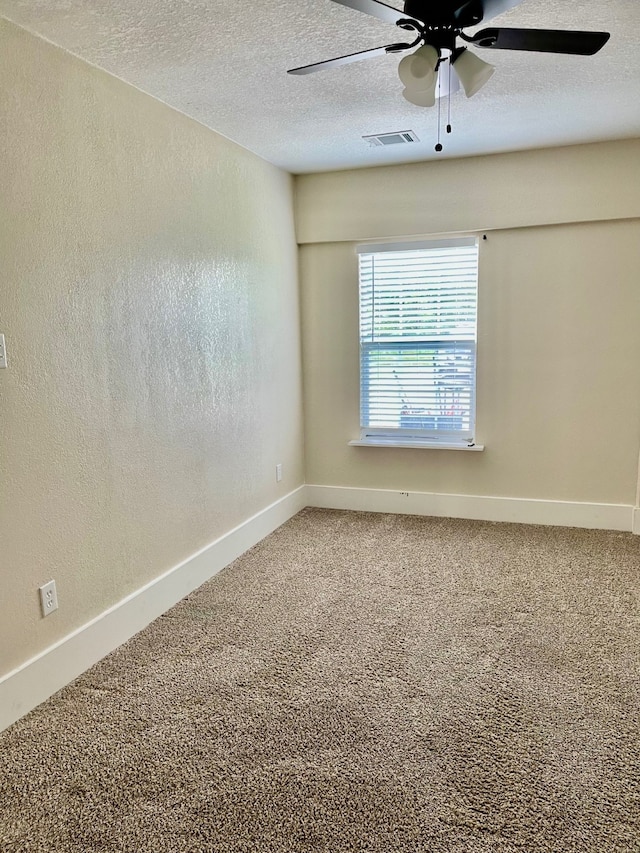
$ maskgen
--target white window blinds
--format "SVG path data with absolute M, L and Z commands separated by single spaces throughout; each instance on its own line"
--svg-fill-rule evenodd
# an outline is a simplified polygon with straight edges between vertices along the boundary
M 410 441 L 472 441 L 474 432 L 478 245 L 475 236 L 430 242 L 359 247 L 360 295 L 360 382 L 361 438 L 387 436 Z

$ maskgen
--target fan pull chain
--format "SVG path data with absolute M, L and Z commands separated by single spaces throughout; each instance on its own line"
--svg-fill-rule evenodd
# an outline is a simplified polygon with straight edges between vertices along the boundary
M 446 128 L 446 133 L 451 133 L 452 129 L 451 124 L 451 98 L 452 94 L 451 83 L 451 57 L 449 57 L 448 64 L 448 122 Z
M 435 151 L 440 152 L 444 149 L 440 141 L 440 132 L 441 122 L 441 106 L 440 75 L 438 74 L 437 86 L 438 88 L 438 92 L 437 123 L 437 143 L 435 146 Z

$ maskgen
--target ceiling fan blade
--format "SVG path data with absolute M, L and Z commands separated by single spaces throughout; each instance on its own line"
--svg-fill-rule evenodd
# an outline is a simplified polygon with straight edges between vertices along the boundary
M 340 66 L 368 58 L 380 56 L 390 53 L 399 52 L 411 48 L 412 44 L 391 44 L 319 62 L 288 70 L 287 73 L 295 75 L 305 75 L 317 71 Z
M 408 16 L 406 13 L 377 0 L 332 0 L 339 4 L 378 18 L 388 23 L 395 24 L 401 20 L 406 20 Z M 412 20 L 416 17 L 411 15 Z
M 499 49 L 532 51 L 582 55 L 592 55 L 602 48 L 611 35 L 605 32 L 597 32 L 529 29 L 485 28 L 466 40 L 480 47 Z
M 481 3 L 483 11 L 482 20 L 487 21 L 508 10 L 518 5 L 523 0 L 481 0 Z

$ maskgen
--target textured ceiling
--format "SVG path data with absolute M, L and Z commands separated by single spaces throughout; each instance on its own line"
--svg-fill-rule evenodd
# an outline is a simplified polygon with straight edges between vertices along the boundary
M 451 98 L 453 133 L 443 138 L 444 152 L 435 154 L 437 108 L 419 108 L 405 102 L 396 70 L 399 56 L 388 55 L 301 77 L 285 74 L 289 68 L 401 40 L 404 34 L 393 26 L 327 0 L 258 0 L 253 4 L 233 3 L 229 0 L 0 0 L 0 14 L 164 101 L 279 166 L 295 173 L 542 147 L 640 135 L 640 53 L 637 42 L 640 19 L 639 0 L 528 0 L 491 21 L 491 26 L 504 26 L 606 30 L 612 37 L 599 54 L 588 57 L 473 49 L 498 69 L 486 86 L 470 100 L 461 91 Z M 372 149 L 361 136 L 408 129 L 416 131 L 420 143 Z

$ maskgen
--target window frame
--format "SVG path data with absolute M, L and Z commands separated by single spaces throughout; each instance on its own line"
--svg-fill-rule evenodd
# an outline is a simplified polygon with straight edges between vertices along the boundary
M 475 443 L 477 380 L 478 305 L 480 254 L 480 235 L 475 232 L 456 235 L 402 242 L 366 243 L 357 246 L 358 264 L 359 381 L 360 440 L 348 442 L 353 445 L 428 447 L 440 447 L 448 449 L 484 449 Z M 473 336 L 451 337 L 445 334 L 438 337 L 433 335 L 403 340 L 400 334 L 393 340 L 364 340 L 362 335 L 363 317 L 363 284 L 361 256 L 389 253 L 473 246 L 476 250 L 473 331 Z M 387 349 L 417 350 L 421 349 L 444 350 L 450 347 L 457 354 L 466 349 L 471 362 L 471 383 L 468 388 L 469 429 L 424 428 L 413 426 L 409 428 L 397 427 L 373 427 L 363 425 L 369 420 L 365 401 L 370 398 L 365 392 L 369 374 L 364 364 L 372 352 Z M 424 414 L 422 420 L 436 420 L 453 415 L 434 414 Z

